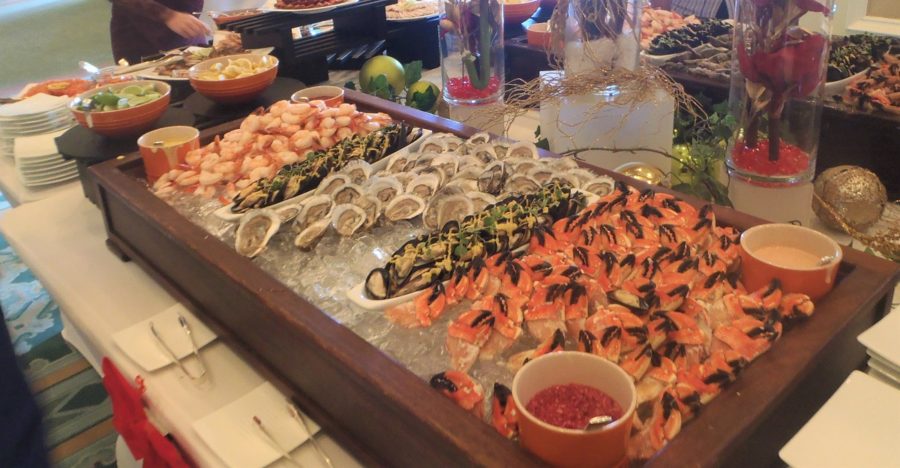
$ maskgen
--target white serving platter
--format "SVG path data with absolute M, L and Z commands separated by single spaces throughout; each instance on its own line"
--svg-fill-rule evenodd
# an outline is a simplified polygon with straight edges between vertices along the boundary
M 149 327 L 151 321 L 162 338 L 175 355 L 181 360 L 192 354 L 192 348 L 187 336 L 181 327 L 177 318 L 180 313 L 187 321 L 198 350 L 215 340 L 216 335 L 180 303 L 179 303 L 150 318 L 118 332 L 113 335 L 113 341 L 129 358 L 147 372 L 151 372 L 165 367 L 172 364 L 171 360 L 155 341 Z
M 900 467 L 897 445 L 900 440 L 900 390 L 862 372 L 854 371 L 827 402 L 779 452 L 780 458 L 789 465 L 796 468 L 878 467 L 883 468 Z
M 900 312 L 894 312 L 888 314 L 873 326 L 858 336 L 858 341 L 868 349 L 870 354 L 900 369 Z
M 260 9 L 261 11 L 276 12 L 284 12 L 305 15 L 330 11 L 339 7 L 356 3 L 360 0 L 349 0 L 336 4 L 319 7 L 303 9 L 280 9 L 275 7 L 277 0 L 267 0 L 265 4 Z
M 423 129 L 422 135 L 417 140 L 403 148 L 386 156 L 380 160 L 372 164 L 373 173 L 385 169 L 390 158 L 399 154 L 407 154 L 417 150 L 419 146 L 427 137 L 431 135 L 431 130 Z M 231 210 L 235 203 L 230 203 L 214 211 L 214 215 L 221 220 L 229 222 L 237 222 L 248 212 L 238 213 L 233 213 Z M 309 191 L 304 193 L 269 206 L 265 208 L 276 210 L 285 206 L 298 203 L 313 195 L 313 191 Z
M 261 420 L 272 438 L 280 447 L 290 452 L 308 440 L 310 436 L 288 411 L 288 400 L 271 383 L 266 382 L 242 397 L 201 419 L 193 423 L 193 428 L 210 449 L 219 456 L 226 465 L 233 468 L 262 468 L 279 460 L 281 453 L 263 438 L 253 422 L 254 415 Z M 310 418 L 304 417 L 311 434 L 317 433 L 320 429 Z M 301 466 L 308 467 L 314 465 L 317 461 L 304 458 Z M 295 462 L 300 463 L 300 457 L 294 454 Z

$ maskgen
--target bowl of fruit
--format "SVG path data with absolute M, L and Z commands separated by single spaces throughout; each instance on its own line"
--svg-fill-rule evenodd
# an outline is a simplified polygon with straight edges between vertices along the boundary
M 170 102 L 171 86 L 165 82 L 150 80 L 117 83 L 93 89 L 80 94 L 67 105 L 79 124 L 101 135 L 112 137 L 124 137 L 137 135 L 151 128 L 166 110 Z
M 214 101 L 227 104 L 242 103 L 250 101 L 257 97 L 274 82 L 277 74 L 279 61 L 276 57 L 269 55 L 239 54 L 210 59 L 193 66 L 188 70 L 191 86 L 199 93 Z

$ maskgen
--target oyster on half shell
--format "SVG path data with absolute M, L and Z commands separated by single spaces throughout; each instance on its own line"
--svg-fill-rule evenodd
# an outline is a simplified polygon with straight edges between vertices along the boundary
M 251 210 L 240 218 L 240 222 L 235 234 L 235 248 L 238 253 L 244 256 L 252 258 L 264 250 L 270 240 L 280 227 L 281 223 L 281 219 L 275 211 L 268 209 Z
M 315 191 L 315 195 L 332 195 L 336 190 L 345 185 L 352 183 L 352 180 L 350 176 L 346 174 L 333 174 L 324 178 Z
M 341 169 L 340 173 L 348 175 L 353 183 L 359 185 L 363 184 L 371 175 L 373 171 L 372 166 L 367 162 L 361 159 L 355 159 L 350 161 Z
M 304 251 L 311 250 L 326 233 L 331 223 L 330 217 L 329 218 L 321 219 L 311 224 L 301 231 L 294 239 L 294 245 Z
M 300 204 L 300 211 L 294 220 L 294 226 L 297 231 L 301 231 L 310 225 L 322 219 L 329 219 L 334 203 L 329 195 L 315 195 L 304 200 Z
M 347 203 L 338 205 L 335 207 L 332 213 L 331 223 L 335 230 L 341 235 L 347 237 L 352 235 L 360 229 L 365 223 L 367 218 L 366 213 L 362 208 L 352 204 Z
M 425 202 L 420 196 L 409 194 L 405 194 L 395 197 L 385 208 L 384 213 L 385 217 L 391 221 L 395 221 L 411 219 L 422 213 L 425 207 Z

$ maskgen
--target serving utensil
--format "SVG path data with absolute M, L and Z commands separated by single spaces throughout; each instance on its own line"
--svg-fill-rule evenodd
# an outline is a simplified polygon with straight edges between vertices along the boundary
M 301 412 L 292 403 L 288 402 L 287 404 L 289 413 L 301 426 L 306 432 L 308 437 L 311 441 L 320 457 L 329 468 L 335 468 L 330 458 L 325 452 L 318 441 L 311 432 Z
M 187 336 L 192 348 L 192 352 L 196 359 L 200 368 L 200 373 L 195 377 L 200 378 L 206 375 L 207 371 L 202 359 L 200 355 L 194 339 L 189 325 L 185 317 L 178 313 L 178 320 L 181 327 L 184 332 Z
M 589 420 L 584 429 L 586 431 L 591 431 L 599 429 L 605 426 L 613 421 L 613 417 L 606 415 L 600 416 L 593 417 Z
M 177 357 L 177 356 L 162 338 L 152 321 L 149 321 L 149 327 L 153 337 L 156 342 L 164 351 L 171 361 L 173 363 L 186 375 L 193 380 L 201 378 L 205 372 L 205 367 L 203 370 L 203 374 L 196 376 L 189 372 L 182 362 Z
M 817 264 L 817 266 L 824 266 L 829 264 L 833 262 L 836 257 L 835 255 L 827 255 L 820 258 Z
M 281 457 L 289 461 L 293 465 L 302 468 L 302 465 L 297 461 L 291 457 L 287 450 L 284 449 L 272 436 L 266 428 L 261 420 L 258 416 L 253 416 L 252 420 L 260 435 L 266 442 L 280 453 Z

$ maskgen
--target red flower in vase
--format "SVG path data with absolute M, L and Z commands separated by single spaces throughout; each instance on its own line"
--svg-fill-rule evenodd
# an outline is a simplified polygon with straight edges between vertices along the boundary
M 738 53 L 741 71 L 749 81 L 755 82 L 763 85 L 774 94 L 785 98 L 806 96 L 813 92 L 817 87 L 821 78 L 821 66 L 827 42 L 825 37 L 815 34 L 809 34 L 798 40 L 789 40 L 781 47 L 770 52 L 760 51 L 750 55 L 744 47 L 739 48 Z

